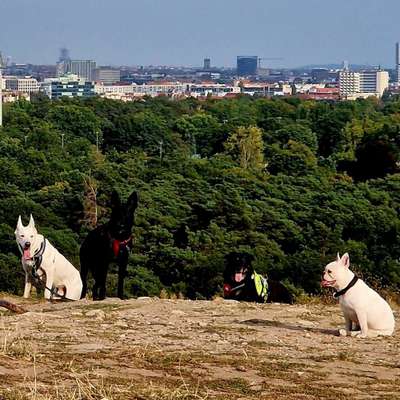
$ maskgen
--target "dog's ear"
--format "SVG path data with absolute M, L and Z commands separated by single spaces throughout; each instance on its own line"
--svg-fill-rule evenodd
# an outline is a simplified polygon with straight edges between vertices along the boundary
M 132 215 L 135 211 L 138 205 L 138 195 L 136 191 L 135 191 L 133 192 L 132 192 L 127 201 L 127 208 L 128 214 L 130 214 Z
M 341 258 L 339 252 L 337 252 L 337 257 L 336 261 L 339 262 Z
M 30 228 L 35 228 L 35 224 L 32 214 L 30 214 L 30 218 L 28 226 Z
M 24 227 L 22 223 L 21 215 L 19 215 L 17 223 L 17 230 L 23 229 Z
M 348 253 L 345 253 L 341 258 L 340 260 L 345 268 L 349 268 L 350 264 L 349 255 Z
M 118 192 L 114 189 L 111 194 L 111 208 L 114 209 L 119 209 L 121 205 L 120 197 L 119 196 Z

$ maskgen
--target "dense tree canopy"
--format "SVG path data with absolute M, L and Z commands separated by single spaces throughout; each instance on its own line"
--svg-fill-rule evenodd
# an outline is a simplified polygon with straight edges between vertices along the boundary
M 43 97 L 34 98 L 31 103 L 21 101 L 4 107 L 4 125 L 0 132 L 0 266 L 3 278 L 0 282 L 0 290 L 21 293 L 23 277 L 13 233 L 19 213 L 26 222 L 30 212 L 34 215 L 40 230 L 78 267 L 78 248 L 89 228 L 108 219 L 110 194 L 114 187 L 125 197 L 135 188 L 141 196 L 134 229 L 134 250 L 130 257 L 125 291 L 131 295 L 158 295 L 162 289 L 193 298 L 208 298 L 221 292 L 224 257 L 230 251 L 245 251 L 255 255 L 255 267 L 260 272 L 283 281 L 294 290 L 318 293 L 321 270 L 339 252 L 349 251 L 352 263 L 358 272 L 396 288 L 400 287 L 400 134 L 400 103 L 397 99 L 331 103 L 285 99 L 244 98 L 200 101 L 193 99 L 176 101 L 146 98 L 137 102 L 125 103 L 99 98 L 51 101 Z M 112 272 L 109 283 L 109 291 L 115 288 L 116 280 Z

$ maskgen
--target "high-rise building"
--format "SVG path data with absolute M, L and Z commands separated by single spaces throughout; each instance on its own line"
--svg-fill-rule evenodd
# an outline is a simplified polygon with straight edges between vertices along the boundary
M 396 57 L 395 61 L 396 73 L 396 81 L 400 86 L 400 44 L 398 41 L 396 44 L 396 53 L 395 57 Z
M 41 85 L 42 91 L 46 94 L 52 99 L 58 99 L 63 96 L 70 97 L 90 97 L 95 95 L 94 86 L 94 82 L 89 81 L 80 78 L 76 75 L 72 74 L 68 74 L 64 76 L 57 78 L 50 78 L 46 79 Z
M 360 93 L 360 73 L 347 70 L 342 70 L 339 74 L 339 88 L 341 97 L 346 97 L 354 95 L 356 93 Z
M 101 82 L 105 84 L 112 84 L 120 81 L 121 79 L 121 73 L 120 69 L 108 67 L 100 67 L 96 69 L 95 79 L 97 82 Z
M 389 84 L 389 73 L 380 69 L 376 70 L 369 70 L 361 71 L 360 76 L 360 89 L 362 93 L 369 93 L 374 94 L 378 97 L 382 96 L 384 91 L 388 88 Z
M 258 56 L 237 56 L 237 75 L 240 76 L 253 76 L 257 74 L 258 60 Z
M 203 67 L 204 70 L 207 70 L 211 69 L 211 62 L 210 58 L 204 58 L 204 62 Z
M 95 81 L 95 76 L 96 62 L 92 60 L 68 60 L 60 64 L 64 66 L 63 70 L 63 74 L 67 74 L 66 73 L 78 75 L 79 77 L 88 81 Z
M 358 72 L 347 70 L 340 71 L 339 76 L 339 82 L 340 96 L 343 98 L 352 98 L 374 96 L 381 97 L 389 85 L 389 73 L 380 69 L 376 69 L 374 70 L 366 70 Z

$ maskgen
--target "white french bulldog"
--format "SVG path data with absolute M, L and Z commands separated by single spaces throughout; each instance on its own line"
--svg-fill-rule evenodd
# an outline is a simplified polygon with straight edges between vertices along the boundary
M 37 232 L 32 215 L 31 214 L 29 224 L 23 227 L 21 216 L 19 216 L 15 233 L 17 243 L 22 256 L 22 263 L 25 273 L 25 281 L 24 298 L 29 298 L 34 273 L 37 279 L 45 281 L 45 286 L 44 297 L 47 299 L 58 299 L 63 298 L 71 300 L 79 300 L 82 289 L 82 283 L 79 272 L 69 261 L 52 246 L 50 242 Z
M 334 297 L 339 299 L 339 303 L 345 318 L 345 329 L 339 329 L 340 336 L 356 336 L 361 338 L 392 335 L 395 324 L 393 313 L 388 303 L 375 291 L 365 284 L 365 282 L 357 278 L 353 272 L 349 269 L 350 261 L 347 252 L 340 258 L 338 252 L 336 261 L 329 263 L 325 268 L 321 285 L 324 287 L 332 287 L 336 289 Z

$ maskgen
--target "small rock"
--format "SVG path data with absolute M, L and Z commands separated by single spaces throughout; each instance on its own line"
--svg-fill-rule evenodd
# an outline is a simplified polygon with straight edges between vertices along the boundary
M 174 310 L 170 313 L 176 315 L 185 315 L 185 312 L 184 312 L 180 310 Z

